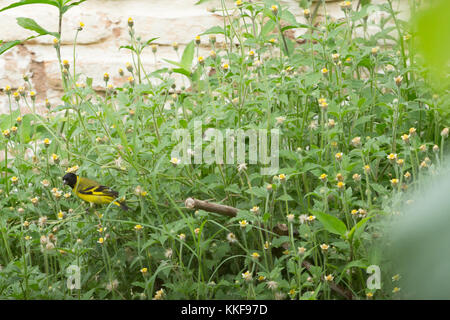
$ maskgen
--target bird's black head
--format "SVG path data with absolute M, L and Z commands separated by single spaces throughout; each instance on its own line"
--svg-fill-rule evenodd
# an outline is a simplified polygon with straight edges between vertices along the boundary
M 72 189 L 75 187 L 77 180 L 77 176 L 73 173 L 67 173 L 63 178 L 63 182 L 65 185 L 69 185 Z

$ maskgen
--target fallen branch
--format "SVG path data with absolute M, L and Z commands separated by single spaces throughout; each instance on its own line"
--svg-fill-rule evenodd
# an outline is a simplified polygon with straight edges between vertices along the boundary
M 203 210 L 208 212 L 212 212 L 228 216 L 229 217 L 234 217 L 238 214 L 238 209 L 229 206 L 212 203 L 192 198 L 188 198 L 185 202 L 185 207 L 192 210 Z M 343 297 L 349 300 L 353 300 L 353 296 L 352 293 L 331 281 L 328 283 L 331 289 Z M 276 224 L 278 225 L 274 228 L 274 232 L 280 235 L 288 235 L 288 229 L 286 224 Z M 301 265 L 309 271 L 312 265 L 312 264 L 304 260 Z M 299 234 L 295 229 L 294 234 Z M 322 277 L 321 280 L 326 281 L 324 277 Z

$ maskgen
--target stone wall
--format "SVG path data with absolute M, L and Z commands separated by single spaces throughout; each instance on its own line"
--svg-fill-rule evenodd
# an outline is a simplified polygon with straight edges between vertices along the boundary
M 138 34 L 144 39 L 159 37 L 155 42 L 159 45 L 156 60 L 150 48 L 144 50 L 143 57 L 144 64 L 147 70 L 159 68 L 166 63 L 161 58 L 178 60 L 176 52 L 170 47 L 173 42 L 179 42 L 181 54 L 185 44 L 189 43 L 194 37 L 212 26 L 224 24 L 220 14 L 211 9 L 215 7 L 220 9 L 220 0 L 214 0 L 198 6 L 193 4 L 198 0 L 89 0 L 79 6 L 72 9 L 64 16 L 61 45 L 62 59 L 66 59 L 73 63 L 73 40 L 80 21 L 85 24 L 84 30 L 79 33 L 76 48 L 77 72 L 94 79 L 93 86 L 99 88 L 104 86 L 103 73 L 108 72 L 114 85 L 119 85 L 125 81 L 125 77 L 120 77 L 117 70 L 121 67 L 125 70 L 125 63 L 130 61 L 131 57 L 129 51 L 125 49 L 119 50 L 119 46 L 128 44 L 127 19 L 132 16 Z M 59 68 L 51 36 L 43 36 L 16 47 L 0 56 L 0 88 L 10 85 L 14 89 L 23 84 L 22 74 L 30 74 L 31 81 L 37 93 L 37 102 L 41 109 L 45 97 L 56 103 L 61 95 L 61 84 Z M 0 39 L 7 41 L 25 38 L 33 33 L 23 29 L 16 24 L 16 17 L 27 17 L 35 19 L 41 26 L 51 31 L 57 31 L 57 9 L 47 5 L 34 4 L 0 12 Z M 282 4 L 290 7 L 298 21 L 305 22 L 297 1 L 293 0 L 281 0 Z M 342 18 L 343 14 L 339 7 L 339 2 L 329 0 L 326 12 L 334 18 Z M 9 113 L 6 94 L 0 93 L 0 113 Z M 0 0 L 0 8 L 19 0 Z M 234 8 L 234 1 L 226 0 L 227 6 Z M 378 19 L 379 15 L 376 11 L 370 19 Z M 373 0 L 374 4 L 384 2 L 383 0 Z M 408 0 L 400 0 L 403 7 Z M 209 51 L 205 44 L 202 50 Z M 324 14 L 322 7 L 318 15 Z M 207 43 L 207 37 L 204 37 L 203 43 Z

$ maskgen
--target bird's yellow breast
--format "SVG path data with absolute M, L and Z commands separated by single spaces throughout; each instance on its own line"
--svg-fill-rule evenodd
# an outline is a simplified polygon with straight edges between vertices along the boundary
M 89 202 L 97 204 L 108 204 L 115 199 L 112 199 L 114 198 L 107 196 L 95 195 L 88 195 L 77 192 L 76 191 L 77 196 L 83 200 Z

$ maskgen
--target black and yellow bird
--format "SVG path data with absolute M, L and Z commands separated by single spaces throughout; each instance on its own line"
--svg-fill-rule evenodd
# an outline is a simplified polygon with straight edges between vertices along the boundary
M 83 200 L 88 202 L 92 204 L 108 204 L 112 202 L 113 204 L 119 206 L 122 210 L 127 210 L 130 208 L 122 201 L 115 200 L 118 198 L 119 193 L 106 186 L 101 185 L 97 182 L 86 178 L 80 177 L 73 173 L 67 173 L 63 178 L 63 183 L 70 186 L 76 195 Z

